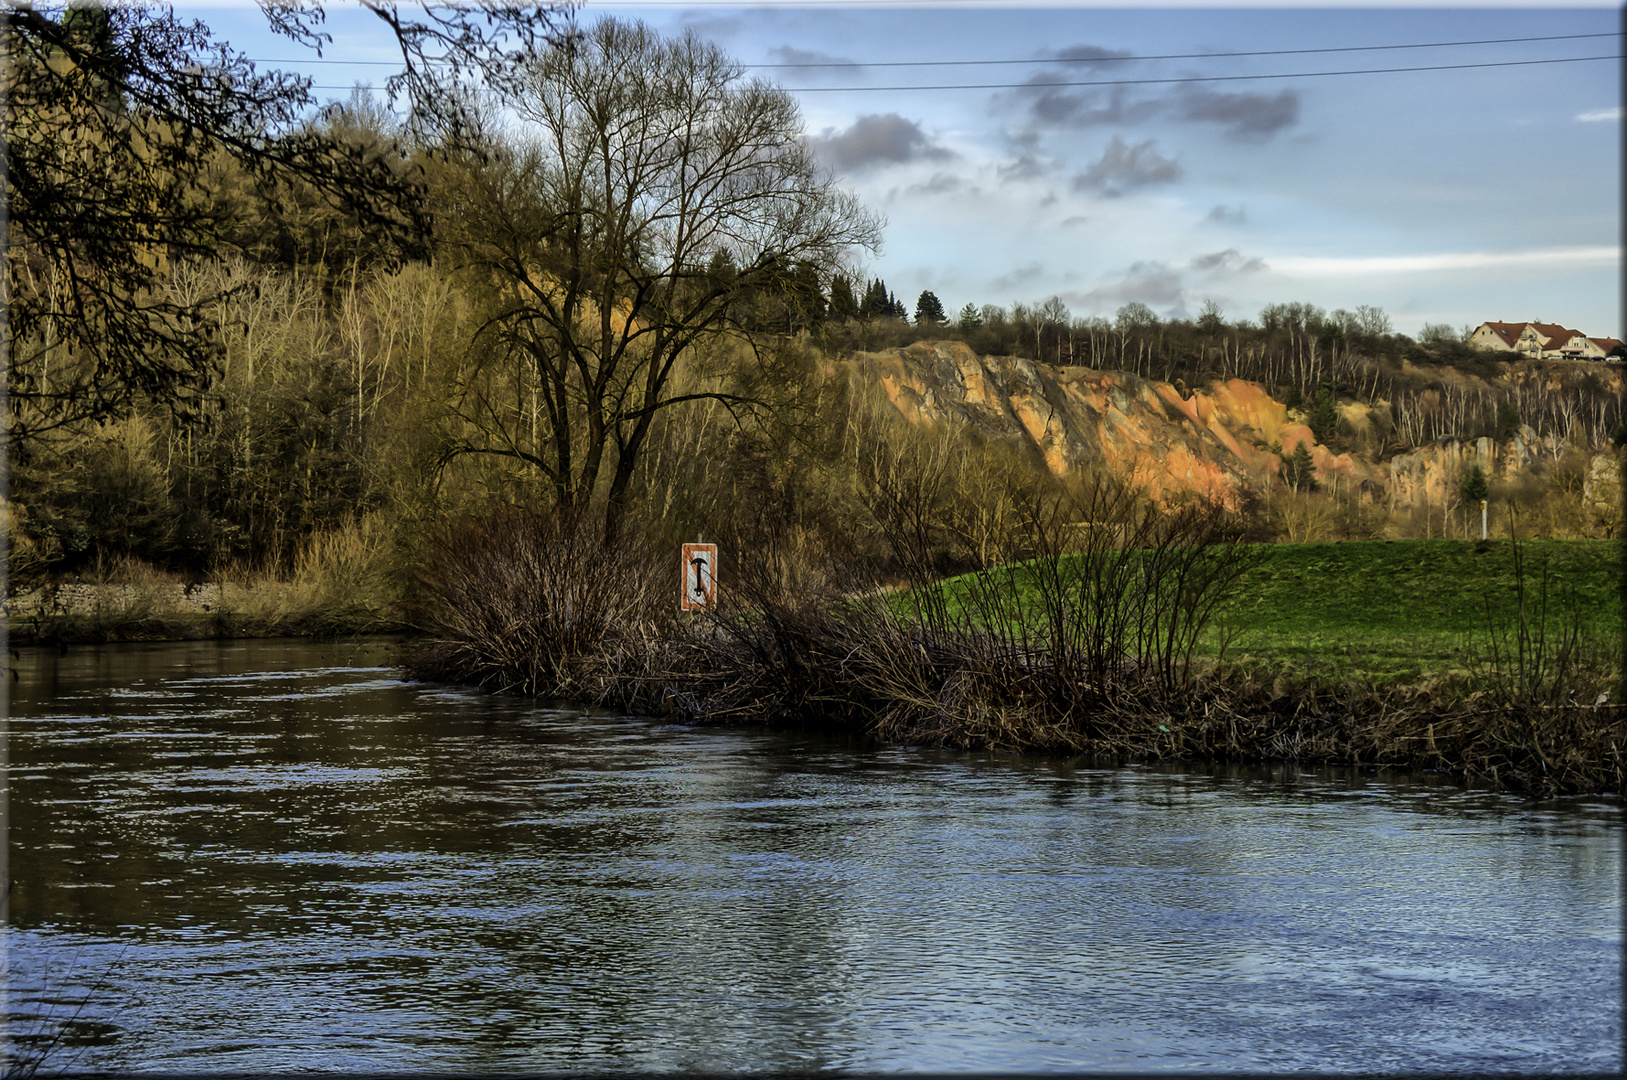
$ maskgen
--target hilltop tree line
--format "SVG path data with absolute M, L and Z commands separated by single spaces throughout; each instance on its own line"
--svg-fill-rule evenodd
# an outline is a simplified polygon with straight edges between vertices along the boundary
M 1216 301 L 1205 300 L 1197 318 L 1162 318 L 1143 302 L 1126 302 L 1111 316 L 1074 317 L 1059 296 L 1032 304 L 963 306 L 951 322 L 934 292 L 922 291 L 913 325 L 894 309 L 871 317 L 836 318 L 833 304 L 818 336 L 825 348 L 872 350 L 924 339 L 963 341 L 978 354 L 1020 357 L 1054 367 L 1078 366 L 1130 372 L 1142 377 L 1196 388 L 1220 378 L 1255 381 L 1292 409 L 1301 409 L 1320 442 L 1339 438 L 1339 403 L 1388 402 L 1384 433 L 1395 448 L 1423 445 L 1441 438 L 1508 438 L 1526 423 L 1539 433 L 1590 447 L 1611 442 L 1623 423 L 1622 404 L 1603 373 L 1588 370 L 1571 380 L 1577 391 L 1561 391 L 1540 382 L 1512 385 L 1499 393 L 1465 389 L 1450 371 L 1492 379 L 1506 372 L 1508 359 L 1467 345 L 1470 329 L 1429 324 L 1417 339 L 1396 332 L 1386 311 L 1370 304 L 1330 311 L 1305 301 L 1267 304 L 1255 317 L 1228 318 Z M 870 287 L 885 296 L 885 284 L 877 279 Z

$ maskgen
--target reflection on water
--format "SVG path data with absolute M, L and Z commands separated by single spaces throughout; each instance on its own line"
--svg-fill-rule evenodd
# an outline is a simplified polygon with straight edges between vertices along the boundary
M 1607 1071 L 1622 1068 L 1621 809 L 1609 801 L 1545 804 L 1350 771 L 1109 769 L 1038 757 L 885 748 L 823 735 L 679 728 L 398 681 L 388 643 L 235 642 L 30 651 L 14 664 L 10 720 L 12 901 L 7 1002 L 14 1053 L 73 1022 L 54 1057 L 77 1068 L 184 1071 L 689 1069 L 1038 1070 Z

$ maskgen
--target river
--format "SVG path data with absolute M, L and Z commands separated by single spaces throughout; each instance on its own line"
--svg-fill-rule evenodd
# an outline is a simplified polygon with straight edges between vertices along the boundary
M 885 1071 L 1610 1072 L 1622 1069 L 1622 805 L 1606 798 L 1545 802 L 1357 769 L 1106 767 L 1048 757 L 893 748 L 821 733 L 679 727 L 400 680 L 390 642 L 237 641 L 21 650 L 12 657 L 9 707 L 11 920 L 5 931 L 10 1062 L 92 1071 Z

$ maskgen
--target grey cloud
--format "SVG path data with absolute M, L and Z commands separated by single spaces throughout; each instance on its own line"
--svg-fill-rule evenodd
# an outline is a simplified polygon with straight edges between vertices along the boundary
M 1130 66 L 1122 63 L 1130 54 L 1082 44 L 1058 50 L 1052 57 L 1084 62 L 1053 65 L 1031 76 L 1022 87 L 993 100 L 1018 106 L 1037 127 L 1082 129 L 1090 126 L 1135 124 L 1162 115 L 1181 121 L 1219 125 L 1231 138 L 1256 141 L 1267 139 L 1299 122 L 1300 98 L 1298 90 L 1286 89 L 1274 94 L 1251 92 L 1224 92 L 1188 85 L 1166 90 L 1145 90 L 1123 87 L 1072 87 L 1061 85 L 1086 76 L 1126 72 Z
M 910 186 L 904 190 L 906 194 L 917 195 L 944 195 L 964 190 L 975 194 L 977 190 L 975 186 L 966 184 L 961 178 L 948 173 L 935 173 L 927 182 Z
M 1044 267 L 1037 260 L 1016 268 L 1006 274 L 995 279 L 990 283 L 993 290 L 1002 291 L 1010 290 L 1044 276 Z
M 1224 224 L 1240 225 L 1247 220 L 1242 206 L 1232 207 L 1217 203 L 1206 216 L 1206 220 Z
M 868 70 L 862 65 L 857 65 L 849 58 L 816 51 L 800 49 L 788 44 L 771 49 L 768 54 L 779 63 L 786 65 L 806 65 L 787 68 L 782 73 L 787 78 L 801 80 L 813 79 L 826 80 L 851 78 L 854 74 Z
M 1031 152 L 1019 155 L 1010 164 L 998 166 L 998 176 L 1003 181 L 1019 181 L 1039 178 L 1050 172 L 1053 166 Z
M 1085 292 L 1065 294 L 1063 298 L 1076 308 L 1097 313 L 1110 313 L 1124 304 L 1137 301 L 1161 311 L 1164 315 L 1178 317 L 1185 308 L 1184 282 L 1179 272 L 1160 262 L 1149 261 L 1135 263 L 1128 267 L 1120 281 Z
M 1031 128 L 1018 131 L 1007 130 L 1003 132 L 1005 141 L 1017 151 L 1024 153 L 1033 153 L 1039 149 L 1042 141 L 1039 133 Z
M 1117 196 L 1128 190 L 1173 181 L 1181 175 L 1180 165 L 1172 159 L 1158 155 L 1153 149 L 1153 140 L 1146 140 L 1131 147 L 1116 134 L 1100 159 L 1074 177 L 1074 189 L 1091 190 L 1110 196 Z
M 955 157 L 951 152 L 937 145 L 917 124 L 895 113 L 861 116 L 847 129 L 839 132 L 832 128 L 809 140 L 816 151 L 838 169 L 860 170 L 875 166 L 903 164 L 919 160 L 942 161 Z
M 1114 50 L 1087 44 L 1077 44 L 1060 48 L 1049 55 L 1051 59 L 1076 63 L 1096 61 L 1121 61 L 1131 58 L 1133 54 L 1126 50 Z
M 1276 94 L 1218 92 L 1203 88 L 1183 87 L 1177 103 L 1178 115 L 1184 120 L 1216 123 L 1224 126 L 1227 134 L 1234 138 L 1256 140 L 1267 138 L 1296 123 L 1299 117 L 1300 98 L 1296 90 L 1286 89 Z
M 777 57 L 780 63 L 791 65 L 821 65 L 830 64 L 853 65 L 854 63 L 850 58 L 837 56 L 817 51 L 799 49 L 793 46 L 785 45 L 770 50 L 770 55 Z
M 1053 84 L 1068 82 L 1082 74 L 1094 74 L 1103 66 L 1123 71 L 1122 61 L 1131 57 L 1131 53 L 1085 44 L 1077 44 L 1058 49 L 1049 55 L 1057 66 L 1033 74 L 1015 94 L 1026 102 L 1030 116 L 1042 124 L 1071 127 L 1129 123 L 1151 116 L 1158 106 L 1142 101 L 1132 101 L 1124 88 L 1069 88 Z
M 692 30 L 703 37 L 715 39 L 726 39 L 749 25 L 739 16 L 701 9 L 689 9 L 679 15 L 679 23 L 685 30 Z
M 1159 102 L 1143 99 L 1133 101 L 1124 87 L 1116 87 L 1106 90 L 1088 88 L 1075 90 L 1046 84 L 1058 81 L 1055 75 L 1040 74 L 1030 77 L 1029 85 L 1017 92 L 1027 98 L 1028 111 L 1034 120 L 1048 126 L 1079 128 L 1102 125 L 1135 123 L 1152 117 L 1160 110 Z
M 1258 257 L 1244 257 L 1233 247 L 1224 250 L 1193 258 L 1189 264 L 1190 268 L 1197 271 L 1211 274 L 1226 273 L 1246 273 L 1264 269 L 1266 264 Z

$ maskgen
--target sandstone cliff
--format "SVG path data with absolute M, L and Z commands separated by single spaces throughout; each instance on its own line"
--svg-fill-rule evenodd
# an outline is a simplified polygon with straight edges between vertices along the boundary
M 1571 449 L 1561 440 L 1524 427 L 1509 440 L 1443 440 L 1397 453 L 1341 452 L 1317 443 L 1302 417 L 1254 383 L 1232 378 L 1196 391 L 1119 372 L 1075 367 L 1058 368 L 1012 357 L 980 357 L 962 342 L 923 342 L 881 353 L 859 353 L 845 363 L 859 383 L 885 395 L 912 424 L 972 428 L 988 437 L 1030 445 L 1057 475 L 1098 464 L 1122 473 L 1161 499 L 1191 491 L 1231 502 L 1244 487 L 1263 492 L 1279 470 L 1280 454 L 1303 442 L 1309 445 L 1318 481 L 1329 491 L 1357 493 L 1395 508 L 1437 504 L 1454 493 L 1466 468 L 1477 461 L 1491 477 L 1510 477 L 1541 470 Z M 1601 451 L 1590 454 L 1584 498 L 1598 501 L 1619 497 L 1619 468 L 1615 455 Z M 1357 403 L 1340 407 L 1346 426 L 1359 431 L 1368 425 L 1371 407 Z

